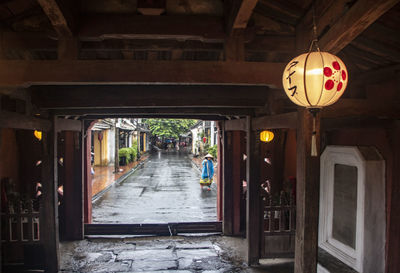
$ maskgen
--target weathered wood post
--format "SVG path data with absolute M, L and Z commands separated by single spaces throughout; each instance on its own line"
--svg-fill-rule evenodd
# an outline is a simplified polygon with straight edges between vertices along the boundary
M 295 273 L 315 273 L 317 268 L 318 234 L 319 202 L 320 158 L 320 115 L 316 116 L 316 130 L 317 150 L 318 156 L 314 157 L 311 156 L 311 141 L 313 130 L 313 118 L 311 113 L 305 108 L 299 108 L 298 113 L 297 142 L 297 174 L 296 197 L 296 230 L 295 253 Z
M 79 240 L 83 239 L 83 179 L 83 151 L 82 146 L 83 140 L 80 132 L 66 131 L 64 144 L 65 146 L 65 156 L 64 160 L 65 176 L 64 195 L 66 235 L 66 239 L 71 240 Z
M 233 176 L 232 178 L 233 170 L 233 155 L 232 150 L 233 152 L 232 139 L 232 132 L 224 130 L 223 144 L 224 148 L 223 151 L 223 160 L 224 164 L 223 179 L 224 179 L 223 186 L 223 220 L 224 218 L 223 225 L 223 231 L 224 235 L 233 235 L 233 194 L 232 196 L 233 190 Z
M 42 172 L 42 201 L 40 207 L 40 234 L 44 247 L 44 252 L 45 256 L 44 258 L 45 272 L 53 273 L 59 271 L 59 240 L 58 217 L 58 208 L 57 183 L 58 179 L 57 172 L 57 132 L 56 128 L 57 124 L 57 119 L 52 116 L 52 128 L 50 132 L 43 132 L 42 141 L 43 149 Z
M 261 232 L 261 214 L 260 191 L 260 160 L 259 141 L 257 131 L 252 130 L 251 117 L 247 116 L 246 120 L 247 125 L 246 130 L 247 134 L 246 151 L 247 156 L 246 167 L 247 192 L 246 217 L 246 235 L 248 247 L 248 255 L 247 259 L 249 265 L 253 265 L 258 264 L 260 256 L 260 246 L 261 240 L 260 236 Z

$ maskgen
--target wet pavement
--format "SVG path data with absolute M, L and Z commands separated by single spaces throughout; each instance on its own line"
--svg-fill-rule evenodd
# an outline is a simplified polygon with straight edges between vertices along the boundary
M 108 191 L 93 203 L 92 219 L 93 223 L 157 223 L 211 221 L 216 221 L 216 188 L 213 186 L 211 191 L 201 190 L 199 184 L 200 172 L 193 166 L 190 158 L 186 153 L 174 151 L 170 152 L 160 152 L 151 155 L 147 161 L 137 170 L 121 183 L 115 185 Z
M 145 237 L 105 238 L 92 238 L 80 241 L 65 242 L 60 245 L 61 251 L 61 272 L 67 273 L 78 272 L 90 272 L 94 273 L 107 272 L 146 272 L 161 273 L 165 272 L 186 273 L 200 272 L 205 273 L 239 272 L 256 273 L 260 272 L 273 273 L 293 273 L 293 262 L 272 263 L 251 268 L 244 263 L 245 257 L 240 251 L 244 249 L 246 244 L 244 239 L 219 236 L 175 236 L 173 237 Z

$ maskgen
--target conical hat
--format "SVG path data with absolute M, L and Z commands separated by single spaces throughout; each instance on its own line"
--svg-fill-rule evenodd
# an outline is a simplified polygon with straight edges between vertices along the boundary
M 208 154 L 203 157 L 205 158 L 212 158 L 213 160 L 213 156 L 210 154 Z

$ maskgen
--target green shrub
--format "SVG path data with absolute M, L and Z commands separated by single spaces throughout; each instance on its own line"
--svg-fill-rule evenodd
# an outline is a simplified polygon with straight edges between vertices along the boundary
M 122 157 L 125 157 L 126 159 L 126 163 L 127 163 L 131 162 L 131 158 L 130 156 L 131 152 L 130 148 L 121 148 L 118 153 L 119 155 L 119 159 L 120 161 Z
M 211 146 L 207 149 L 207 153 L 211 154 L 214 158 L 216 161 L 217 157 L 217 145 L 213 145 L 215 146 Z
M 130 152 L 130 154 L 132 158 L 133 161 L 136 161 L 137 159 L 137 147 L 135 146 L 133 147 L 128 148 Z

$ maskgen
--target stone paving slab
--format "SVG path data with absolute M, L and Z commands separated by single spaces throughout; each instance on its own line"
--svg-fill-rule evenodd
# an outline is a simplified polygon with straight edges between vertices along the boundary
M 191 271 L 185 270 L 163 270 L 159 271 L 142 271 L 142 273 L 192 273 Z M 138 272 L 136 271 L 129 271 L 131 272 L 127 272 L 127 273 Z M 122 273 L 120 272 L 115 272 L 118 273 Z
M 132 263 L 132 268 L 133 272 L 154 271 L 162 271 L 160 270 L 166 271 L 172 269 L 177 269 L 177 262 L 175 261 L 167 261 L 147 260 L 134 260 Z
M 218 256 L 214 249 L 179 249 L 176 251 L 177 253 L 178 258 L 183 258 L 200 259 Z
M 185 242 L 179 242 L 176 244 L 176 248 L 179 249 L 196 249 L 209 248 L 213 248 L 214 246 L 211 241 L 201 241 L 199 242 L 195 242 L 191 243 Z
M 171 249 L 155 249 L 151 250 L 144 250 L 126 251 L 122 252 L 117 256 L 117 260 L 139 260 L 158 261 L 165 261 L 174 260 L 176 259 L 176 255 L 174 255 Z

